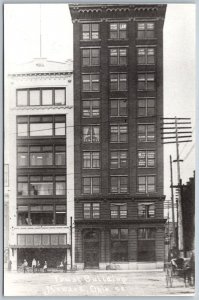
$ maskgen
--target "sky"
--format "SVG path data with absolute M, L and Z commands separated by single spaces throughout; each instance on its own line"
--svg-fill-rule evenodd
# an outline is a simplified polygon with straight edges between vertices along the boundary
M 181 174 L 182 182 L 186 183 L 193 174 L 195 167 L 195 67 L 195 4 L 168 4 L 167 8 L 164 27 L 164 117 L 190 117 L 192 122 L 193 134 L 193 143 L 180 144 L 180 158 L 185 160 L 181 165 Z M 4 41 L 4 52 L 5 70 L 9 65 L 30 62 L 32 59 L 40 56 L 40 31 L 42 38 L 42 56 L 49 60 L 62 61 L 73 58 L 73 27 L 68 6 L 67 4 L 5 4 L 4 13 L 4 26 L 5 30 Z M 165 144 L 164 151 L 164 182 L 166 199 L 170 199 L 170 174 L 169 155 L 171 154 L 173 159 L 176 159 L 176 149 L 174 144 L 169 146 Z M 173 164 L 174 178 L 174 184 L 177 184 L 176 164 Z

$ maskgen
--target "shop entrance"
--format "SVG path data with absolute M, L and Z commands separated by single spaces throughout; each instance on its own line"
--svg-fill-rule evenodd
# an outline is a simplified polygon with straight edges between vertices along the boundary
M 17 250 L 17 266 L 21 266 L 25 258 L 27 260 L 29 268 L 30 266 L 31 268 L 33 258 L 40 261 L 41 267 L 43 267 L 44 263 L 44 261 L 47 261 L 48 267 L 49 268 L 57 268 L 60 264 L 62 260 L 63 263 L 64 259 L 67 259 L 67 249 L 63 248 L 62 249 L 56 248 L 51 249 L 47 248 L 32 248 L 24 249 L 26 248 L 22 248 Z
M 84 262 L 85 268 L 90 269 L 100 268 L 99 267 L 99 244 L 100 246 L 99 239 L 99 231 L 98 231 L 93 230 L 86 233 L 85 232 L 84 239 Z

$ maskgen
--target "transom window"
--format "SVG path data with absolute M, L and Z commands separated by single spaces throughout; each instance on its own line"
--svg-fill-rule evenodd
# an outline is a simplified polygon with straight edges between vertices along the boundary
M 120 229 L 111 229 L 110 235 L 111 239 L 111 261 L 115 261 L 119 262 L 128 261 L 128 229 L 122 228 Z
M 110 39 L 126 39 L 127 37 L 127 24 L 125 23 L 110 23 Z
M 137 26 L 138 32 L 137 37 L 140 39 L 149 39 L 154 38 L 155 34 L 154 29 L 155 31 L 155 26 L 154 22 L 138 22 Z
M 138 217 L 141 218 L 147 219 L 150 218 L 154 218 L 155 216 L 155 205 L 152 201 L 152 203 L 146 202 L 141 202 L 143 203 L 138 203 Z
M 153 98 L 141 98 L 143 99 L 138 99 L 138 116 L 141 117 L 150 116 L 154 116 L 155 114 L 155 99 Z
M 141 240 L 155 239 L 156 229 L 154 228 L 139 228 L 138 231 L 138 239 Z
M 85 40 L 94 40 L 99 39 L 99 24 L 95 23 L 90 23 L 92 24 L 82 24 L 82 39 Z
M 84 151 L 83 154 L 83 168 L 88 169 L 93 169 L 100 168 L 100 152 L 98 151 Z
M 154 167 L 155 165 L 155 150 L 138 150 L 138 167 Z
M 100 90 L 100 79 L 99 81 L 100 77 L 99 74 L 86 74 L 82 75 L 82 91 L 87 92 L 91 91 L 95 92 L 99 92 Z
M 140 90 L 154 91 L 155 87 L 155 77 L 154 73 L 141 73 L 139 74 L 138 75 L 138 82 L 137 89 Z
M 138 127 L 138 142 L 154 142 L 155 140 L 155 125 L 153 124 L 139 124 Z
M 99 143 L 100 139 L 100 126 L 98 125 L 90 125 L 86 126 L 83 126 L 83 142 L 86 143 Z
M 110 51 L 110 65 L 126 65 L 127 63 L 127 49 L 125 48 L 111 48 Z
M 100 115 L 100 101 L 98 100 L 83 100 L 82 103 L 83 117 L 99 117 Z
M 25 116 L 17 117 L 17 136 L 21 138 L 24 137 L 38 137 L 43 136 L 41 137 L 48 136 L 61 136 L 65 135 L 66 119 L 65 115 L 58 115 L 54 116 L 50 115 L 48 116 L 44 115 L 46 116 Z
M 126 91 L 127 89 L 127 74 L 125 73 L 117 73 L 113 74 L 114 73 L 110 74 L 110 90 L 113 91 Z
M 127 100 L 125 99 L 118 99 L 116 100 L 110 100 L 110 115 L 113 116 L 127 116 Z
M 47 105 L 51 106 L 52 105 L 65 105 L 66 103 L 66 92 L 65 88 L 39 88 L 33 89 L 18 89 L 17 92 L 17 106 L 43 106 Z
M 114 219 L 126 219 L 127 217 L 127 204 L 125 203 L 111 203 L 110 206 L 111 214 L 111 218 Z
M 116 151 L 111 151 L 110 156 L 110 165 L 111 169 L 127 168 L 128 160 L 128 151 L 126 150 L 116 150 L 118 151 L 114 150 Z
M 83 193 L 86 194 L 99 194 L 100 192 L 100 179 L 99 175 L 97 178 L 97 176 L 93 177 L 89 176 L 90 177 L 83 177 Z
M 99 66 L 100 64 L 100 49 L 95 48 L 89 49 L 82 49 L 82 65 L 85 66 Z
M 122 125 L 118 124 L 120 125 L 111 125 L 110 128 L 110 141 L 114 143 L 126 143 L 128 140 L 128 126 L 126 125 Z
M 84 219 L 99 219 L 100 217 L 100 203 L 84 203 L 83 206 L 84 215 Z
M 127 193 L 128 191 L 128 176 L 111 176 L 111 183 L 110 192 L 113 193 Z
M 156 179 L 154 175 L 149 175 L 145 176 L 138 176 L 138 192 L 141 193 L 151 193 L 156 191 L 156 187 L 155 180 Z
M 154 64 L 155 62 L 155 49 L 153 48 L 138 48 L 137 51 L 137 60 L 138 64 Z

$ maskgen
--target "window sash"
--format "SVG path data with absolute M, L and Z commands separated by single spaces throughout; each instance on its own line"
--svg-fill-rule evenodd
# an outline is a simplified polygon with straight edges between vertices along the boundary
M 156 191 L 156 179 L 154 175 L 150 175 L 146 176 L 138 176 L 138 192 L 143 193 L 151 193 Z
M 82 24 L 82 39 L 85 40 L 92 40 L 99 39 L 99 24 L 97 23 L 94 23 L 90 24 Z
M 155 165 L 155 151 L 153 150 L 139 150 L 138 153 L 138 167 L 154 167 Z
M 100 177 L 83 177 L 83 193 L 86 194 L 99 194 L 100 192 Z
M 111 193 L 127 193 L 128 191 L 128 176 L 111 176 Z
M 110 140 L 111 142 L 120 143 L 126 143 L 128 139 L 128 129 L 127 125 L 111 125 L 110 128 Z

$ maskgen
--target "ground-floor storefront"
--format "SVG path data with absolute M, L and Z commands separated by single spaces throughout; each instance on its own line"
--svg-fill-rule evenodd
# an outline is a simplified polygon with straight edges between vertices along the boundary
M 109 224 L 90 223 L 85 224 L 82 222 L 76 223 L 75 240 L 75 263 L 78 269 L 161 269 L 164 265 L 164 220 L 159 220 L 159 224 L 155 222 L 149 223 L 131 224 L 127 223 Z

